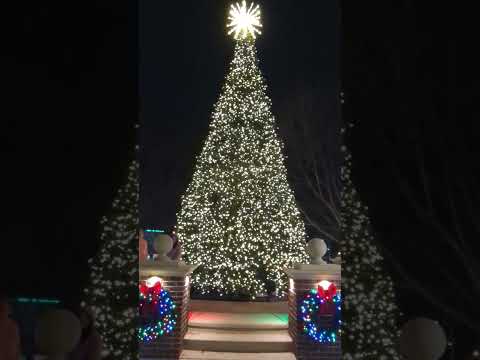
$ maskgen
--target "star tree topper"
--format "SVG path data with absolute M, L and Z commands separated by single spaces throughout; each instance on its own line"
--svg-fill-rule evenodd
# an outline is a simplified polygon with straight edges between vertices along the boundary
M 263 26 L 260 22 L 260 12 L 259 5 L 253 6 L 256 5 L 252 2 L 247 10 L 246 0 L 243 0 L 241 6 L 239 3 L 233 4 L 231 6 L 228 19 L 230 22 L 227 26 L 229 29 L 228 35 L 232 34 L 236 40 L 245 39 L 250 36 L 254 39 L 256 38 L 256 34 L 262 34 L 258 28 Z

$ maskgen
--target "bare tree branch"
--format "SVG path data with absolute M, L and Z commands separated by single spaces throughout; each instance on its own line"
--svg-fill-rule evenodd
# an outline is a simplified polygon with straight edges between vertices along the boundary
M 480 280 L 479 274 L 475 274 L 474 269 L 472 269 L 470 260 L 468 254 L 464 252 L 456 240 L 439 220 L 423 207 L 415 197 L 408 183 L 399 172 L 394 164 L 393 168 L 396 174 L 396 178 L 402 192 L 409 202 L 409 203 L 416 213 L 418 218 L 427 223 L 433 228 L 444 242 L 451 247 L 460 259 L 468 273 L 473 284 L 475 284 Z
M 382 252 L 388 256 L 390 263 L 401 277 L 405 280 L 412 289 L 423 297 L 427 301 L 459 323 L 463 324 L 475 332 L 480 333 L 480 324 L 476 322 L 453 306 L 451 306 L 439 299 L 439 297 L 431 292 L 422 284 L 406 271 L 404 268 L 388 250 L 388 249 L 382 246 Z
M 309 216 L 307 212 L 305 212 L 300 206 L 300 210 L 304 216 L 308 223 L 310 225 L 315 228 L 318 232 L 329 240 L 335 243 L 339 240 L 331 234 L 322 226 Z
M 445 183 L 446 197 L 437 197 L 442 203 L 442 208 L 446 205 L 453 227 L 451 231 L 436 213 L 435 208 L 440 205 L 434 203 L 434 198 L 426 168 L 424 155 L 421 149 L 417 148 L 417 169 L 422 186 L 423 194 L 420 198 L 425 198 L 426 205 L 421 202 L 413 190 L 411 183 L 400 169 L 396 159 L 392 161 L 390 167 L 401 192 L 409 205 L 415 212 L 416 217 L 444 242 L 458 259 L 468 277 L 474 296 L 467 294 L 465 289 L 457 289 L 458 293 L 463 293 L 466 301 L 472 302 L 473 307 L 480 294 L 480 270 L 473 253 L 467 243 L 458 212 L 458 206 L 454 196 L 448 163 L 443 158 L 442 163 L 444 167 L 443 176 Z M 440 299 L 428 289 L 426 285 L 422 284 L 406 271 L 388 250 L 384 248 L 384 253 L 389 255 L 391 263 L 399 273 L 415 291 L 440 310 L 471 329 L 480 334 L 480 324 L 471 319 L 467 311 L 461 308 L 455 308 Z M 458 282 L 458 278 L 444 266 L 438 271 L 452 287 Z M 466 210 L 471 214 L 471 221 L 478 231 L 480 228 L 475 220 L 472 202 L 466 200 Z M 467 189 L 463 185 L 463 201 L 469 198 Z M 390 146 L 383 136 L 382 141 L 386 147 Z
M 424 192 L 426 199 L 428 210 L 433 216 L 434 211 L 431 193 L 429 185 L 428 175 L 427 175 L 425 167 L 425 157 L 423 152 L 421 148 L 418 143 L 416 145 L 416 149 L 418 165 L 418 169 L 420 174 L 420 178 L 422 182 Z
M 330 241 L 336 243 L 340 232 L 340 184 L 339 163 L 335 163 L 336 159 L 332 154 L 340 147 L 330 139 L 334 129 L 328 121 L 315 112 L 316 100 L 309 94 L 304 93 L 296 98 L 289 99 L 285 115 L 287 127 L 296 131 L 286 131 L 285 135 L 290 145 L 289 152 L 290 165 L 293 171 L 292 179 L 295 184 L 299 207 L 308 226 L 321 236 Z M 334 131 L 333 137 L 338 137 L 338 131 Z M 325 129 L 319 125 L 324 125 Z

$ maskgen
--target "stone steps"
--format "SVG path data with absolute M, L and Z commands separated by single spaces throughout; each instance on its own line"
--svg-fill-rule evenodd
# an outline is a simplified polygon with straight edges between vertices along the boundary
M 230 330 L 284 330 L 288 329 L 288 315 L 285 313 L 233 313 L 211 312 L 198 312 L 194 311 L 189 313 L 189 328 L 196 328 Z
M 258 353 L 254 354 L 250 353 L 240 353 L 218 352 L 212 352 L 196 351 L 186 350 L 182 352 L 180 360 L 294 360 L 296 359 L 293 353 Z
M 184 340 L 184 350 L 190 350 L 216 352 L 245 353 L 280 353 L 292 351 L 292 341 L 286 330 L 229 330 L 217 329 L 195 328 L 189 328 Z
M 271 359 L 280 360 L 294 360 L 293 349 L 293 343 L 288 333 L 288 310 L 285 302 L 270 303 L 266 302 L 240 302 L 192 300 L 190 304 L 189 321 L 189 328 L 184 340 L 184 350 L 181 359 L 190 360 L 267 360 Z
M 244 314 L 248 313 L 252 314 L 257 313 L 288 313 L 288 305 L 286 301 L 276 302 L 251 302 L 206 300 L 197 300 L 191 299 L 189 306 L 189 310 L 193 312 L 204 312 L 227 313 L 231 314 L 240 313 Z

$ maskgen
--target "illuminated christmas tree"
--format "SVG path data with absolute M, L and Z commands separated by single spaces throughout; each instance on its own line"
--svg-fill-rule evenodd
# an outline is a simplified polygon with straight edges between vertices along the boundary
M 96 256 L 89 261 L 91 267 L 90 284 L 85 290 L 85 298 L 84 305 L 92 310 L 95 316 L 96 327 L 99 331 L 103 341 L 105 349 L 109 354 L 108 359 L 121 360 L 130 360 L 138 358 L 138 343 L 136 331 L 137 326 L 138 280 L 138 212 L 139 187 L 138 176 L 138 164 L 136 160 L 130 164 L 127 182 L 118 192 L 113 202 L 111 212 L 108 216 L 103 217 L 101 221 L 103 228 L 100 239 L 102 244 Z
M 192 276 L 194 288 L 204 293 L 253 296 L 273 290 L 278 294 L 286 288 L 286 279 L 282 270 L 296 262 L 305 262 L 308 258 L 305 251 L 305 229 L 291 189 L 288 184 L 281 143 L 277 133 L 265 82 L 258 66 L 255 44 L 255 36 L 260 33 L 260 10 L 252 4 L 248 8 L 245 2 L 241 5 L 232 6 L 228 26 L 236 41 L 233 59 L 220 97 L 214 108 L 209 133 L 197 161 L 193 177 L 183 197 L 178 218 L 177 232 L 184 252 L 183 257 L 186 262 L 201 265 Z
M 396 305 L 393 284 L 391 279 L 383 267 L 383 259 L 377 248 L 371 229 L 367 206 L 363 205 L 351 177 L 352 157 L 347 147 L 342 146 L 345 161 L 341 173 L 343 188 L 341 199 L 341 228 L 343 236 L 340 244 L 342 255 L 342 288 L 344 303 L 342 310 L 343 329 L 342 340 L 343 359 L 348 360 L 356 359 L 395 360 L 400 359 L 395 347 L 398 331 L 397 323 L 399 311 Z

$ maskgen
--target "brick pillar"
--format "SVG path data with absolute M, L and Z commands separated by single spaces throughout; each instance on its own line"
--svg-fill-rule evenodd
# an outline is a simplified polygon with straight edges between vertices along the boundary
M 295 269 L 290 269 L 286 270 L 289 280 L 288 306 L 289 308 L 289 334 L 293 341 L 295 354 L 298 360 L 338 360 L 342 359 L 341 340 L 339 337 L 337 342 L 332 344 L 316 342 L 304 333 L 299 307 L 307 294 L 313 289 L 317 289 L 320 281 L 325 280 L 335 283 L 337 291 L 341 291 L 341 270 L 340 265 L 328 264 L 324 265 L 300 265 Z M 324 321 L 330 321 L 328 318 Z
M 165 264 L 147 260 L 140 263 L 140 281 L 148 279 L 149 277 L 156 276 L 161 279 L 162 287 L 169 292 L 176 306 L 175 310 L 177 315 L 176 325 L 172 333 L 161 336 L 153 341 L 144 343 L 140 341 L 139 345 L 140 359 L 171 360 L 179 360 L 183 347 L 183 340 L 188 328 L 188 310 L 190 299 L 189 295 L 190 291 L 189 276 L 196 267 L 183 264 Z

